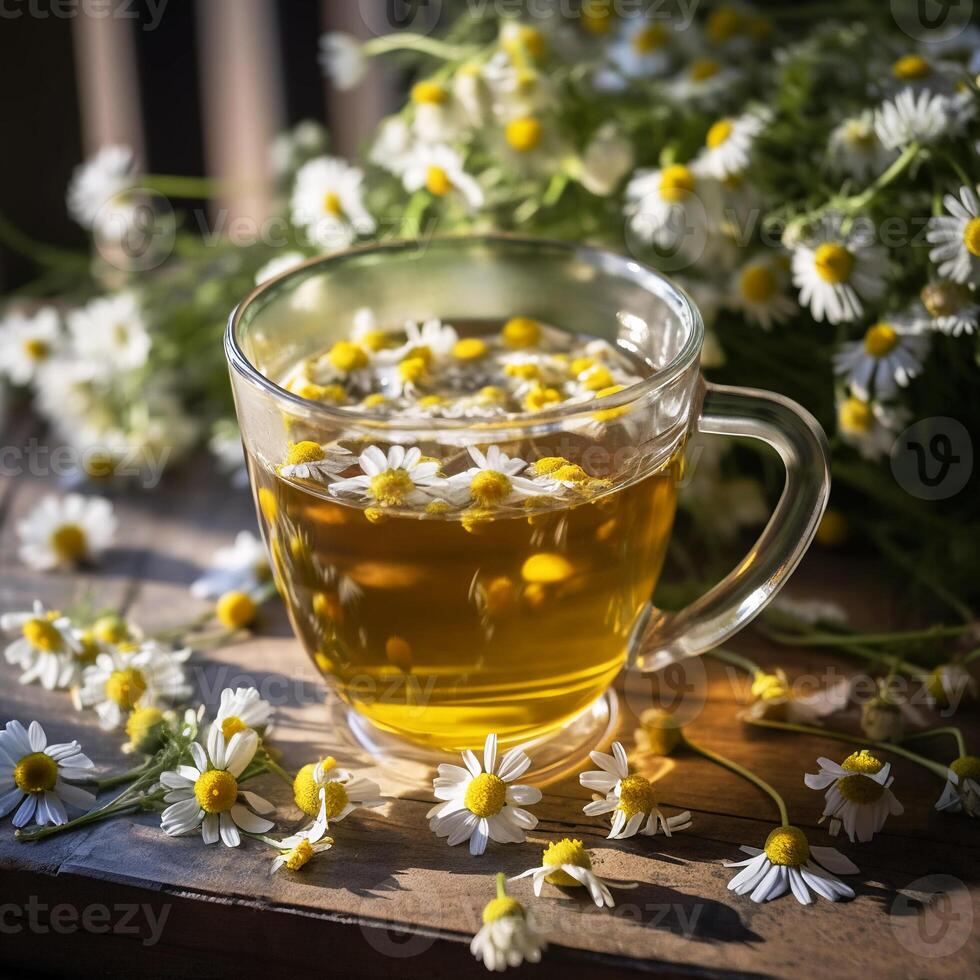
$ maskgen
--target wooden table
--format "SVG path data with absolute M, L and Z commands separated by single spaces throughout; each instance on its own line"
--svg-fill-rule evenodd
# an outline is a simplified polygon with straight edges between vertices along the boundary
M 538 863 L 543 843 L 570 834 L 585 841 L 601 874 L 642 883 L 609 912 L 551 888 L 537 902 L 523 883 L 513 893 L 532 902 L 552 941 L 536 976 L 613 976 L 641 970 L 677 976 L 975 977 L 980 960 L 977 825 L 963 816 L 938 814 L 931 808 L 942 787 L 937 778 L 896 757 L 894 789 L 907 809 L 870 845 L 839 845 L 861 867 L 853 902 L 800 907 L 789 895 L 762 907 L 728 892 L 724 859 L 740 859 L 739 843 L 761 846 L 776 817 L 770 802 L 742 780 L 690 754 L 665 761 L 659 784 L 664 802 L 693 811 L 693 829 L 673 836 L 609 842 L 598 822 L 581 814 L 588 797 L 573 777 L 547 787 L 528 845 L 494 846 L 479 860 L 431 835 L 424 817 L 433 800 L 426 790 L 400 788 L 375 770 L 391 803 L 335 825 L 336 847 L 299 874 L 269 875 L 270 851 L 252 841 L 235 850 L 162 834 L 157 814 L 127 816 L 38 844 L 16 843 L 8 820 L 0 828 L 0 961 L 12 970 L 128 976 L 481 976 L 467 948 L 498 871 L 513 874 Z M 174 625 L 200 610 L 186 588 L 212 553 L 239 529 L 254 527 L 251 501 L 200 461 L 152 492 L 121 494 L 114 499 L 121 526 L 116 548 L 96 571 L 82 575 L 41 575 L 24 568 L 16 558 L 15 523 L 52 484 L 25 474 L 2 485 L 0 609 L 26 608 L 35 597 L 62 608 L 88 590 L 97 604 L 119 605 L 148 630 Z M 290 770 L 328 751 L 371 772 L 371 760 L 354 756 L 330 727 L 323 685 L 275 609 L 256 636 L 227 648 L 195 655 L 194 679 L 212 707 L 222 686 L 252 684 L 279 695 L 274 740 Z M 693 738 L 760 771 L 786 795 L 793 818 L 817 844 L 831 842 L 817 823 L 823 798 L 802 784 L 820 754 L 842 759 L 847 747 L 829 740 L 746 729 L 734 716 L 746 685 L 717 662 L 698 661 L 707 672 L 695 688 L 704 704 L 688 728 Z M 78 736 L 86 752 L 105 769 L 125 766 L 117 737 L 99 733 L 93 714 L 76 714 L 65 695 L 17 685 L 14 670 L 2 663 L 0 721 L 39 719 L 53 741 Z M 829 598 L 845 596 L 857 622 L 880 627 L 891 615 L 873 577 L 813 556 L 796 577 L 790 591 Z M 818 651 L 777 652 L 747 633 L 734 646 L 764 663 L 783 663 L 794 673 L 847 665 Z M 630 675 L 620 731 L 629 743 L 634 723 L 629 711 L 650 702 L 650 681 Z M 257 786 L 293 819 L 289 789 L 271 776 Z M 941 758 L 953 748 L 940 744 L 927 746 Z M 946 893 L 926 908 L 923 904 L 936 889 Z M 976 715 L 960 718 L 977 735 Z

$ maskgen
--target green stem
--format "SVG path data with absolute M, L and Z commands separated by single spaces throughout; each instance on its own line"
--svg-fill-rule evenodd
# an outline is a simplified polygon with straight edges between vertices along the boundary
M 195 199 L 200 198 L 210 198 L 233 189 L 229 182 L 207 177 L 150 174 L 139 177 L 139 187 L 157 191 L 166 197 Z
M 367 57 L 373 57 L 397 51 L 412 51 L 448 61 L 459 60 L 475 55 L 481 48 L 471 45 L 455 45 L 427 36 L 414 33 L 396 33 L 375 38 L 363 44 L 362 53 Z
M 980 647 L 979 647 L 965 654 L 961 659 L 961 663 L 965 665 L 972 662 L 980 657 Z
M 852 212 L 859 211 L 867 207 L 878 194 L 903 174 L 918 155 L 921 149 L 918 143 L 912 142 L 903 152 L 867 189 L 860 194 L 848 198 L 841 202 L 841 209 Z
M 289 774 L 286 770 L 271 758 L 267 752 L 265 763 L 270 771 L 281 778 L 287 785 L 292 786 L 294 782 L 294 777 Z
M 66 265 L 87 266 L 88 260 L 85 255 L 38 242 L 23 232 L 0 213 L 0 242 L 6 245 L 14 251 L 31 259 L 42 266 L 57 267 Z
M 905 736 L 901 741 L 905 742 L 927 738 L 949 735 L 955 739 L 958 749 L 959 756 L 967 756 L 967 751 L 964 737 L 960 728 L 953 726 L 948 726 L 910 734 Z
M 961 636 L 972 628 L 968 623 L 961 626 L 949 626 L 939 625 L 923 629 L 880 633 L 857 633 L 839 634 L 820 633 L 786 634 L 767 631 L 767 636 L 774 641 L 783 645 L 800 646 L 846 646 L 857 644 L 868 646 L 883 645 Z
M 106 790 L 138 778 L 144 775 L 157 764 L 154 758 L 150 757 L 141 765 L 125 772 L 101 779 L 94 780 L 99 792 Z
M 733 652 L 720 648 L 716 648 L 707 652 L 706 656 L 731 665 L 736 667 L 754 676 L 763 672 L 759 665 L 747 658 Z
M 787 807 L 783 798 L 774 787 L 753 772 L 730 759 L 694 743 L 685 736 L 685 743 L 691 750 L 716 764 L 733 772 L 750 782 L 769 796 L 778 808 L 780 820 L 783 826 L 789 826 Z
M 15 834 L 16 839 L 22 842 L 35 842 L 97 822 L 108 817 L 142 808 L 148 803 L 155 802 L 163 799 L 165 791 L 160 790 L 153 793 L 140 795 L 130 798 L 128 793 L 121 794 L 117 800 L 63 824 L 40 827 L 33 830 L 18 829 Z
M 507 897 L 506 888 L 506 875 L 502 872 L 498 872 L 496 876 L 496 895 L 497 899 L 501 899 Z
M 746 719 L 746 723 L 756 726 L 811 735 L 848 743 L 869 746 L 884 752 L 891 752 L 904 757 L 920 765 L 945 780 L 947 767 L 924 757 L 893 743 L 883 743 L 862 737 L 832 730 L 786 722 L 781 722 L 763 719 Z

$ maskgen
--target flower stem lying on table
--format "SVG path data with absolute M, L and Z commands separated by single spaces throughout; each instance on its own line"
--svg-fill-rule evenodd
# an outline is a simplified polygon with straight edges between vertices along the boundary
M 909 734 L 903 737 L 900 741 L 905 742 L 927 738 L 948 735 L 955 739 L 960 757 L 968 755 L 964 737 L 960 728 L 953 726 L 948 726 Z

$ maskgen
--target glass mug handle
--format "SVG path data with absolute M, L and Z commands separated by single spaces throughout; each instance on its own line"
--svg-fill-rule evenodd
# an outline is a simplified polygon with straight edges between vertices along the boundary
M 638 645 L 634 663 L 643 671 L 654 671 L 682 658 L 699 655 L 721 644 L 753 619 L 770 601 L 801 560 L 811 542 L 829 498 L 830 480 L 826 438 L 819 423 L 804 408 L 787 398 L 768 391 L 706 384 L 698 426 L 701 433 L 755 438 L 776 449 L 787 471 L 784 489 L 773 514 L 753 548 L 732 572 L 703 596 L 675 614 L 654 609 Z

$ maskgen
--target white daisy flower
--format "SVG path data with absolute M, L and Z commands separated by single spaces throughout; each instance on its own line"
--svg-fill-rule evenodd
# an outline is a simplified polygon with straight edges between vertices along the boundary
M 642 241 L 667 250 L 694 249 L 704 244 L 716 210 L 716 198 L 709 183 L 701 180 L 689 167 L 682 164 L 674 164 L 663 169 L 638 171 L 626 187 L 626 212 L 631 230 Z
M 724 862 L 726 867 L 742 868 L 728 883 L 728 888 L 740 895 L 748 894 L 752 901 L 759 903 L 778 898 L 789 890 L 801 905 L 810 905 L 813 900 L 811 891 L 830 901 L 854 897 L 853 889 L 833 876 L 840 874 L 856 874 L 859 870 L 850 860 L 834 848 L 810 846 L 802 830 L 791 826 L 781 826 L 770 832 L 763 850 L 743 845 L 740 849 L 751 856 L 746 860 L 738 862 Z
M 67 317 L 67 325 L 75 353 L 83 360 L 93 376 L 107 377 L 120 372 L 133 370 L 146 365 L 152 344 L 140 306 L 134 294 L 125 292 L 92 300 L 84 307 L 70 312 Z
M 323 445 L 309 440 L 289 444 L 285 463 L 278 467 L 277 471 L 282 477 L 304 479 L 322 479 L 338 475 L 353 464 L 354 456 L 349 450 L 336 444 Z
M 315 821 L 306 829 L 288 837 L 282 839 L 276 843 L 279 852 L 272 862 L 271 872 L 275 873 L 283 867 L 290 871 L 298 871 L 311 861 L 316 855 L 330 849 L 335 841 L 327 835 L 328 826 L 326 814 L 326 804 L 324 799 L 321 803 L 320 810 Z
M 77 709 L 94 707 L 103 730 L 116 730 L 124 724 L 127 714 L 135 709 L 152 706 L 167 707 L 190 696 L 192 691 L 184 665 L 191 653 L 191 649 L 169 650 L 152 641 L 142 642 L 135 650 L 117 649 L 111 652 L 99 653 L 94 664 L 83 669 L 80 687 L 73 690 L 72 697 Z
M 421 80 L 412 86 L 408 100 L 413 110 L 411 125 L 414 133 L 421 142 L 433 144 L 444 144 L 453 142 L 462 134 L 467 124 L 465 116 L 449 88 L 438 82 L 430 80 Z
M 787 284 L 786 270 L 779 257 L 764 256 L 750 260 L 741 266 L 734 275 L 726 298 L 725 305 L 740 312 L 750 322 L 756 323 L 768 331 L 775 324 L 784 322 L 798 312 L 797 304 L 784 292 Z
M 273 805 L 263 798 L 239 787 L 238 778 L 253 759 L 259 743 L 258 735 L 252 730 L 239 731 L 227 742 L 219 726 L 213 725 L 208 733 L 207 752 L 198 741 L 189 746 L 195 765 L 181 765 L 175 770 L 162 773 L 159 781 L 168 791 L 163 800 L 170 805 L 161 813 L 161 828 L 170 836 L 186 835 L 200 828 L 205 845 L 220 841 L 228 847 L 237 847 L 241 841 L 240 830 L 250 834 L 264 834 L 274 826 L 273 822 L 257 814 L 273 812 Z
M 104 206 L 130 189 L 134 183 L 135 158 L 131 147 L 119 145 L 110 145 L 102 148 L 93 156 L 75 168 L 67 190 L 67 208 L 73 219 L 84 228 L 91 230 L 95 225 Z
M 948 662 L 933 669 L 926 680 L 925 689 L 928 702 L 933 707 L 945 708 L 954 707 L 966 696 L 976 699 L 978 692 L 978 683 L 963 664 L 955 662 Z
M 303 767 L 294 779 L 294 799 L 298 807 L 310 816 L 317 816 L 323 810 L 325 821 L 339 822 L 359 808 L 377 808 L 386 804 L 378 784 L 345 768 L 337 767 L 335 759 L 328 757 L 314 764 Z
M 307 256 L 298 251 L 286 251 L 275 256 L 258 269 L 255 275 L 255 284 L 259 285 L 279 275 L 292 269 L 306 261 Z
M 410 125 L 401 115 L 387 117 L 379 126 L 368 157 L 371 163 L 399 176 L 403 173 L 406 167 L 414 157 L 415 147 Z
M 755 140 L 770 122 L 771 112 L 764 108 L 733 117 L 728 117 L 717 120 L 708 131 L 704 147 L 692 165 L 692 169 L 700 175 L 722 180 L 742 174 L 748 169 Z
M 930 250 L 930 259 L 938 265 L 939 274 L 958 283 L 980 284 L 980 197 L 977 188 L 962 186 L 959 192 L 959 198 L 949 193 L 944 198 L 944 207 L 949 214 L 930 218 L 927 228 L 927 240 L 936 247 Z
M 862 300 L 875 301 L 883 295 L 887 285 L 888 263 L 886 251 L 854 230 L 846 233 L 841 229 L 842 219 L 837 215 L 821 223 L 813 238 L 799 240 L 791 245 L 793 282 L 800 292 L 799 299 L 801 305 L 809 308 L 815 320 L 835 324 L 859 319 L 865 313 Z
M 874 113 L 869 108 L 856 116 L 845 118 L 831 131 L 828 146 L 831 166 L 835 172 L 863 182 L 879 175 L 895 158 L 895 152 L 886 148 L 881 142 L 875 130 Z
M 968 755 L 964 755 L 951 762 L 947 771 L 947 780 L 942 793 L 935 805 L 935 810 L 951 812 L 964 812 L 970 817 L 980 817 L 980 757 Z
M 367 73 L 369 60 L 364 51 L 362 42 L 352 35 L 344 32 L 329 32 L 321 36 L 319 43 L 319 63 L 324 74 L 329 77 L 336 89 L 343 91 L 356 87 L 363 79 Z
M 229 592 L 242 592 L 250 594 L 262 587 L 271 577 L 271 569 L 267 552 L 264 543 L 249 531 L 240 531 L 232 546 L 219 549 L 214 555 L 209 570 L 202 576 L 193 582 L 190 588 L 192 595 L 201 599 L 214 600 Z
M 295 126 L 276 135 L 270 145 L 268 153 L 270 168 L 278 178 L 287 178 L 305 161 L 324 153 L 328 142 L 328 135 L 326 129 L 320 122 L 310 119 L 299 121 Z
M 47 612 L 40 601 L 35 601 L 32 611 L 7 613 L 0 616 L 0 629 L 7 631 L 20 630 L 21 636 L 6 647 L 4 654 L 8 663 L 18 666 L 23 672 L 19 678 L 19 683 L 26 684 L 38 680 L 46 690 L 66 689 L 77 680 L 81 667 L 80 657 L 84 648 L 72 628 L 70 619 L 55 612 Z
M 523 459 L 509 457 L 496 446 L 490 446 L 486 454 L 471 445 L 467 450 L 475 465 L 464 471 L 449 478 L 448 487 L 452 495 L 468 500 L 483 508 L 498 506 L 529 497 L 547 495 L 555 492 L 558 486 L 555 481 L 544 478 L 529 479 L 517 475 L 528 466 Z
M 819 724 L 824 717 L 842 709 L 847 705 L 850 691 L 850 681 L 844 679 L 821 690 L 804 696 L 797 695 L 785 672 L 780 667 L 772 673 L 761 671 L 754 676 L 750 690 L 751 702 L 738 716 L 744 720 L 767 719 L 810 725 Z
M 399 445 L 392 445 L 386 453 L 377 446 L 370 446 L 359 455 L 358 460 L 363 475 L 334 482 L 329 485 L 329 491 L 334 494 L 354 493 L 372 501 L 380 507 L 393 507 L 422 504 L 428 501 L 443 482 L 439 476 L 439 461 L 424 458 L 419 447 L 406 448 Z
M 621 76 L 627 79 L 641 79 L 657 77 L 666 73 L 674 61 L 675 53 L 673 46 L 674 33 L 668 24 L 642 17 L 623 19 L 621 28 L 616 37 L 608 47 L 607 56 L 610 65 L 596 81 L 600 89 L 622 87 L 615 82 L 615 76 Z
M 898 434 L 903 430 L 911 416 L 907 410 L 883 405 L 877 401 L 872 401 L 852 394 L 838 397 L 837 408 L 837 431 L 842 440 L 856 449 L 865 459 L 876 460 L 890 454 Z
M 727 100 L 741 79 L 741 74 L 736 70 L 710 57 L 696 57 L 675 77 L 666 86 L 668 94 L 679 103 L 692 103 L 702 106 L 709 106 L 718 101 Z
M 905 317 L 891 317 L 888 321 L 882 320 L 868 328 L 862 340 L 843 344 L 833 358 L 834 371 L 837 375 L 845 377 L 846 381 L 861 398 L 868 400 L 872 391 L 877 397 L 886 399 L 895 395 L 900 387 L 904 388 L 921 373 L 930 342 L 928 337 L 912 333 Z
M 581 840 L 565 838 L 560 841 L 551 843 L 543 850 L 541 866 L 529 869 L 509 879 L 513 881 L 528 877 L 532 878 L 535 896 L 540 896 L 545 882 L 561 887 L 586 887 L 594 903 L 599 907 L 614 907 L 615 903 L 610 892 L 610 887 L 623 888 L 636 888 L 638 883 L 613 881 L 599 876 L 594 873 L 590 856 Z
M 616 123 L 609 122 L 601 126 L 590 139 L 575 170 L 576 178 L 589 192 L 598 196 L 607 197 L 614 193 L 621 181 L 633 168 L 635 156 L 633 145 Z
M 900 57 L 891 65 L 891 74 L 895 84 L 904 86 L 913 90 L 927 89 L 945 94 L 952 94 L 962 81 L 962 66 L 955 62 L 937 57 L 939 51 L 932 51 L 927 53 L 909 52 Z
M 473 938 L 470 945 L 471 952 L 477 960 L 482 960 L 485 967 L 492 971 L 501 971 L 508 967 L 518 967 L 525 961 L 535 963 L 540 961 L 542 951 L 546 948 L 545 939 L 528 917 L 526 909 L 516 900 L 506 894 L 504 874 L 497 875 L 497 896 L 485 905 L 482 915 L 482 926 Z
M 612 826 L 607 839 L 624 839 L 638 834 L 655 835 L 660 828 L 667 837 L 674 831 L 688 829 L 691 825 L 691 813 L 686 811 L 667 818 L 659 808 L 651 781 L 638 774 L 630 774 L 626 752 L 619 741 L 612 743 L 612 756 L 595 750 L 589 756 L 601 770 L 580 773 L 579 780 L 581 785 L 605 795 L 584 806 L 584 813 L 592 817 L 612 812 Z
M 61 499 L 51 496 L 45 497 L 26 518 L 18 522 L 17 531 L 20 542 L 18 553 L 23 562 L 33 568 L 44 571 L 95 560 L 111 545 L 117 526 L 111 502 L 104 498 L 70 494 Z
M 482 76 L 489 90 L 493 115 L 497 122 L 506 125 L 509 121 L 549 114 L 558 105 L 558 95 L 552 82 L 545 74 L 527 67 L 517 66 L 505 52 L 499 52 L 483 67 Z
M 236 689 L 226 688 L 222 690 L 219 707 L 213 724 L 219 726 L 226 740 L 230 740 L 235 733 L 248 729 L 255 730 L 261 735 L 267 735 L 273 711 L 272 705 L 262 698 L 255 687 L 240 687 Z
M 0 321 L 0 376 L 6 376 L 14 385 L 24 385 L 33 381 L 43 367 L 58 355 L 61 344 L 61 334 L 57 312 L 52 309 L 43 309 L 32 316 L 12 313 Z
M 465 203 L 468 210 L 475 211 L 482 207 L 485 197 L 479 182 L 465 171 L 461 155 L 446 145 L 419 144 L 404 169 L 402 177 L 406 191 L 413 193 L 423 188 L 436 197 L 458 196 Z
M 889 815 L 901 815 L 905 810 L 891 791 L 890 763 L 884 763 L 865 748 L 851 754 L 839 765 L 826 757 L 817 758 L 821 770 L 816 774 L 805 773 L 805 783 L 810 789 L 819 790 L 827 788 L 825 809 L 820 821 L 830 817 L 829 833 L 835 837 L 842 827 L 852 843 L 869 841 L 881 830 Z
M 348 246 L 359 236 L 372 234 L 376 229 L 376 223 L 366 209 L 363 200 L 363 171 L 338 158 L 324 156 L 308 161 L 298 170 L 290 202 L 292 222 L 304 230 L 311 242 L 325 249 L 340 249 Z
M 427 812 L 430 828 L 438 837 L 447 837 L 450 847 L 468 840 L 470 854 L 476 856 L 483 854 L 490 839 L 498 843 L 524 843 L 527 831 L 537 826 L 537 818 L 522 807 L 538 803 L 542 796 L 541 791 L 531 786 L 514 783 L 531 765 L 531 761 L 520 745 L 510 750 L 497 762 L 497 735 L 491 733 L 485 740 L 483 766 L 471 750 L 461 753 L 465 767 L 441 763 L 433 785 L 434 796 L 441 801 Z
M 19 829 L 32 821 L 38 825 L 59 825 L 67 822 L 66 805 L 87 813 L 95 802 L 95 794 L 70 784 L 90 779 L 95 764 L 81 752 L 78 741 L 49 745 L 44 730 L 37 721 L 32 721 L 26 731 L 19 721 L 11 720 L 0 733 L 0 818 L 17 809 L 11 821 Z
M 913 143 L 926 145 L 936 142 L 951 130 L 950 104 L 946 97 L 924 90 L 917 92 L 912 87 L 907 87 L 891 100 L 886 100 L 875 112 L 875 131 L 882 145 L 889 150 L 902 150 Z

